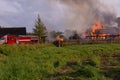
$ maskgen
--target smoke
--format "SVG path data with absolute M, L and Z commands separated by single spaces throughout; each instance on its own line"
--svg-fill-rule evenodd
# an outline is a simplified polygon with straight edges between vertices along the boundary
M 120 17 L 118 17 L 116 21 L 118 23 L 118 27 L 120 27 Z
M 53 14 L 49 15 L 51 16 L 55 16 L 53 17 L 52 18 L 51 23 L 53 23 L 55 27 L 54 28 L 61 30 L 65 30 L 67 29 L 72 30 L 76 30 L 80 32 L 84 32 L 85 30 L 89 28 L 98 20 L 100 20 L 103 24 L 104 25 L 109 26 L 113 24 L 116 18 L 116 14 L 112 11 L 113 9 L 101 3 L 100 0 L 50 0 L 50 1 L 52 8 Z

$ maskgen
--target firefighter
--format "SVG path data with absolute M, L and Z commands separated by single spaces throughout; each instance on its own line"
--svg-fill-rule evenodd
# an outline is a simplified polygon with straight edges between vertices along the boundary
M 56 40 L 56 44 L 54 44 L 58 47 L 61 47 L 62 45 L 63 40 L 62 36 L 58 35 L 57 34 Z

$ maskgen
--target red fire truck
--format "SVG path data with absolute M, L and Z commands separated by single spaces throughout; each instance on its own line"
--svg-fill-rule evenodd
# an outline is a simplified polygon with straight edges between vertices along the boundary
M 24 35 L 19 36 L 11 35 L 4 35 L 6 36 L 1 36 L 0 39 L 0 44 L 20 44 L 24 43 L 25 44 L 29 44 L 38 43 L 39 39 L 37 36 L 33 36 L 29 35 L 31 36 L 27 35 L 23 36 Z

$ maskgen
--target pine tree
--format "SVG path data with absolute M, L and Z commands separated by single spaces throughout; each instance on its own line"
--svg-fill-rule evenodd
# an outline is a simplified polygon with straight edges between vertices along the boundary
M 46 27 L 45 26 L 41 20 L 39 14 L 35 23 L 35 28 L 33 28 L 33 30 L 34 34 L 38 36 L 39 38 L 39 42 L 41 43 L 45 42 L 45 38 L 47 33 Z

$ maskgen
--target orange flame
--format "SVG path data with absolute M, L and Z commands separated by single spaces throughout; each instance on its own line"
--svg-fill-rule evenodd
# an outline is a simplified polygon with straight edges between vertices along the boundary
M 59 34 L 56 38 L 57 41 L 63 41 L 63 37 L 62 39 L 60 36 Z
M 92 39 L 105 39 L 106 35 L 109 35 L 107 34 L 96 33 L 97 30 L 101 30 L 104 29 L 104 28 L 101 22 L 99 20 L 92 26 L 91 31 L 91 36 L 93 36 Z
M 97 30 L 103 29 L 103 26 L 100 21 L 97 21 L 92 27 L 92 28 L 91 32 L 94 33 L 95 33 L 96 29 Z

